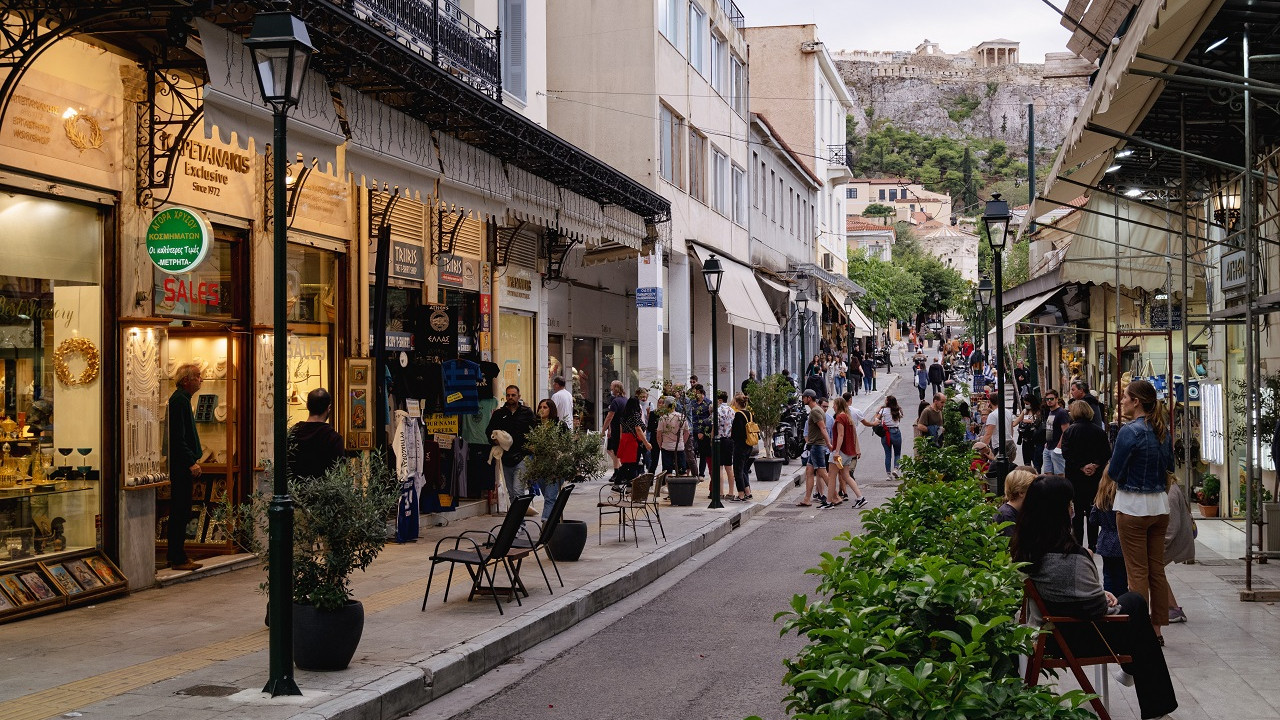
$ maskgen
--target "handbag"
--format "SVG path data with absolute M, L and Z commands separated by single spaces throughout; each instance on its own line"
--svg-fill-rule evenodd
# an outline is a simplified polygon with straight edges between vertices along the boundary
M 882 423 L 878 423 L 873 426 L 873 433 L 877 436 L 882 438 L 886 436 L 886 429 Z

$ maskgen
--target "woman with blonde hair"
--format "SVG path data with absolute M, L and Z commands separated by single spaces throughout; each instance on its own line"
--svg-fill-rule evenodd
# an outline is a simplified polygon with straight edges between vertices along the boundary
M 1093 506 L 1089 513 L 1090 524 L 1098 526 L 1095 553 L 1103 558 L 1102 572 L 1104 589 L 1117 596 L 1129 591 L 1124 559 L 1116 524 L 1116 514 L 1113 508 L 1116 490 L 1116 483 L 1104 472 L 1100 479 L 1097 491 L 1092 501 Z
M 1005 501 L 998 509 L 994 519 L 997 524 L 1007 522 L 1016 524 L 1018 513 L 1021 509 L 1028 488 L 1037 475 L 1037 471 L 1031 466 L 1026 465 L 1017 467 L 1007 475 L 1004 483 Z M 1000 531 L 1002 535 L 1012 538 L 1015 530 L 1015 525 L 1011 524 Z
M 1173 469 L 1173 458 L 1167 411 L 1151 383 L 1145 380 L 1137 380 L 1128 384 L 1119 397 L 1121 414 L 1134 418 L 1119 429 L 1107 472 L 1117 482 L 1114 507 L 1130 590 L 1147 598 L 1155 631 L 1162 645 L 1161 627 L 1169 624 L 1169 587 L 1164 568 L 1165 535 L 1168 528 L 1170 507 L 1167 489 L 1167 472 Z

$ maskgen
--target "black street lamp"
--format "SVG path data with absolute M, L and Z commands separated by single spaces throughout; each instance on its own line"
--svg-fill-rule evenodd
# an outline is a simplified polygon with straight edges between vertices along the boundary
M 990 361 L 990 353 L 988 336 L 989 332 L 987 325 L 988 319 L 988 313 L 987 309 L 992 299 L 993 285 L 991 279 L 984 275 L 981 279 L 975 291 L 978 302 L 978 309 L 981 314 L 984 350 L 984 356 Z
M 846 310 L 847 327 L 846 328 L 846 346 L 845 350 L 847 355 L 852 352 L 853 332 L 852 313 L 855 302 L 853 292 L 849 291 L 846 295 L 843 303 Z
M 257 14 L 250 36 L 245 43 L 251 52 L 263 101 L 272 109 L 274 117 L 273 151 L 273 224 L 274 322 L 273 326 L 274 412 L 273 496 L 268 510 L 269 528 L 269 680 L 263 691 L 273 696 L 302 694 L 293 677 L 292 575 L 293 537 L 293 503 L 289 494 L 286 457 L 287 435 L 287 298 L 286 141 L 288 111 L 299 103 L 304 79 L 313 49 L 305 24 L 288 11 Z
M 872 366 L 876 365 L 875 361 L 874 350 L 879 347 L 877 331 L 877 323 L 875 314 L 879 303 L 873 298 L 869 303 L 868 307 L 870 312 L 869 320 L 871 321 L 871 339 L 874 346 L 867 348 L 867 352 L 871 354 Z M 878 390 L 878 384 L 877 379 L 873 373 L 872 380 L 872 390 Z
M 797 293 L 795 300 L 797 304 L 799 320 L 799 355 L 800 359 L 798 373 L 802 390 L 807 382 L 806 367 L 806 322 L 808 297 L 802 285 Z
M 720 289 L 724 271 L 720 262 L 712 253 L 703 264 L 702 271 L 707 290 L 711 296 L 711 383 L 713 415 L 713 423 L 711 465 L 711 502 L 708 508 L 715 509 L 723 508 L 720 495 L 720 471 L 719 442 L 717 436 L 718 427 L 717 388 L 718 367 L 717 300 Z
M 997 411 L 999 445 L 989 473 L 990 483 L 998 496 L 1003 496 L 1003 485 L 1008 463 L 1005 455 L 1006 433 L 1005 384 L 1002 291 L 1002 253 L 1006 247 L 1008 227 L 1011 217 L 1009 206 L 998 193 L 994 193 L 991 200 L 987 202 L 982 220 L 987 230 L 989 244 L 993 252 L 992 264 L 994 271 L 994 295 L 996 344 Z

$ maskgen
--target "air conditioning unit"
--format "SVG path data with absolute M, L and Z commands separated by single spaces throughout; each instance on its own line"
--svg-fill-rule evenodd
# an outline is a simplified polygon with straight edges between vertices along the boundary
M 834 256 L 830 253 L 823 253 L 822 258 L 822 268 L 827 271 L 834 271 Z

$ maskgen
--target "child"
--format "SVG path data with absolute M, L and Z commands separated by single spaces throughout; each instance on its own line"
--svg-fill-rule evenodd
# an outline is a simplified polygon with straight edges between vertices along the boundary
M 1116 483 L 1104 472 L 1089 516 L 1090 522 L 1099 528 L 1095 552 L 1103 558 L 1103 584 L 1106 591 L 1118 596 L 1128 591 L 1126 570 L 1116 524 L 1116 512 L 1112 509 L 1116 490 Z M 1075 512 L 1084 512 L 1078 507 Z

